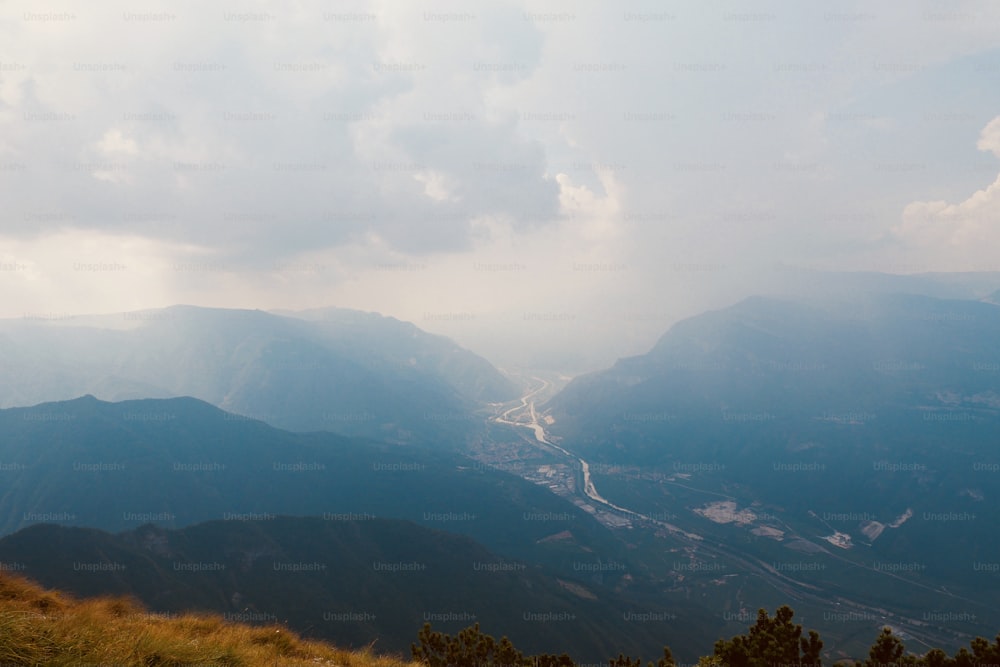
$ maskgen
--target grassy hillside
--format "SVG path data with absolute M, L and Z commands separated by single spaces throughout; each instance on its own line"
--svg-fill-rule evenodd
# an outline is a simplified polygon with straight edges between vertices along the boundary
M 302 639 L 282 626 L 254 627 L 226 622 L 220 615 L 188 614 L 173 616 L 150 614 L 137 604 L 124 598 L 101 598 L 89 600 L 76 600 L 58 592 L 43 589 L 25 580 L 7 575 L 0 575 L 0 665 L 69 665 L 92 664 L 148 667 L 191 664 L 241 666 L 337 665 L 341 667 L 399 667 L 416 664 L 393 658 L 376 656 L 368 651 L 351 652 L 337 649 L 327 644 Z

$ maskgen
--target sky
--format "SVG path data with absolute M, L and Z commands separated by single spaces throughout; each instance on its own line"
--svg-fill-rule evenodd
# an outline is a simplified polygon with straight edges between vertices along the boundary
M 647 349 L 673 321 L 751 294 L 778 267 L 899 273 L 1000 270 L 1000 5 L 987 1 L 691 2 L 402 2 L 73 2 L 0 0 L 0 317 L 50 319 L 186 304 L 271 310 L 338 306 L 380 312 L 450 336 L 501 365 L 532 366 L 556 359 L 566 368 L 590 369 Z

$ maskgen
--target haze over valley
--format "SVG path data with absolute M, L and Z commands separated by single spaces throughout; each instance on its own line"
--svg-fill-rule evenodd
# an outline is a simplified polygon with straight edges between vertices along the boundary
M 789 3 L 441 3 L 417 6 L 392 1 L 132 5 L 0 2 L 0 595 L 0 664 L 321 664 L 362 667 L 560 666 L 781 667 L 808 665 L 982 667 L 1000 658 L 1000 459 L 1000 86 L 1000 10 L 981 0 L 796 7 Z

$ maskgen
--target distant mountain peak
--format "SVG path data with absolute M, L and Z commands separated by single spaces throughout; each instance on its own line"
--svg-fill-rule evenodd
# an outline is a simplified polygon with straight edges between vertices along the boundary
M 100 400 L 92 394 L 87 393 L 75 399 L 71 399 L 70 401 L 66 401 L 66 403 L 79 403 L 83 404 L 92 403 L 105 403 L 105 401 Z

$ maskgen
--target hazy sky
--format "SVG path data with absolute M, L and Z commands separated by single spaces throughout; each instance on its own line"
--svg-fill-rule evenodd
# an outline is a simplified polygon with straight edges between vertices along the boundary
M 773 265 L 895 272 L 997 270 L 1000 257 L 1000 4 L 984 1 L 589 2 L 22 2 L 0 1 L 0 317 L 57 316 L 159 307 L 177 303 L 271 309 L 335 305 L 382 312 L 449 335 L 502 363 L 532 363 L 538 355 L 601 347 L 601 358 L 643 351 L 674 319 L 735 298 Z

